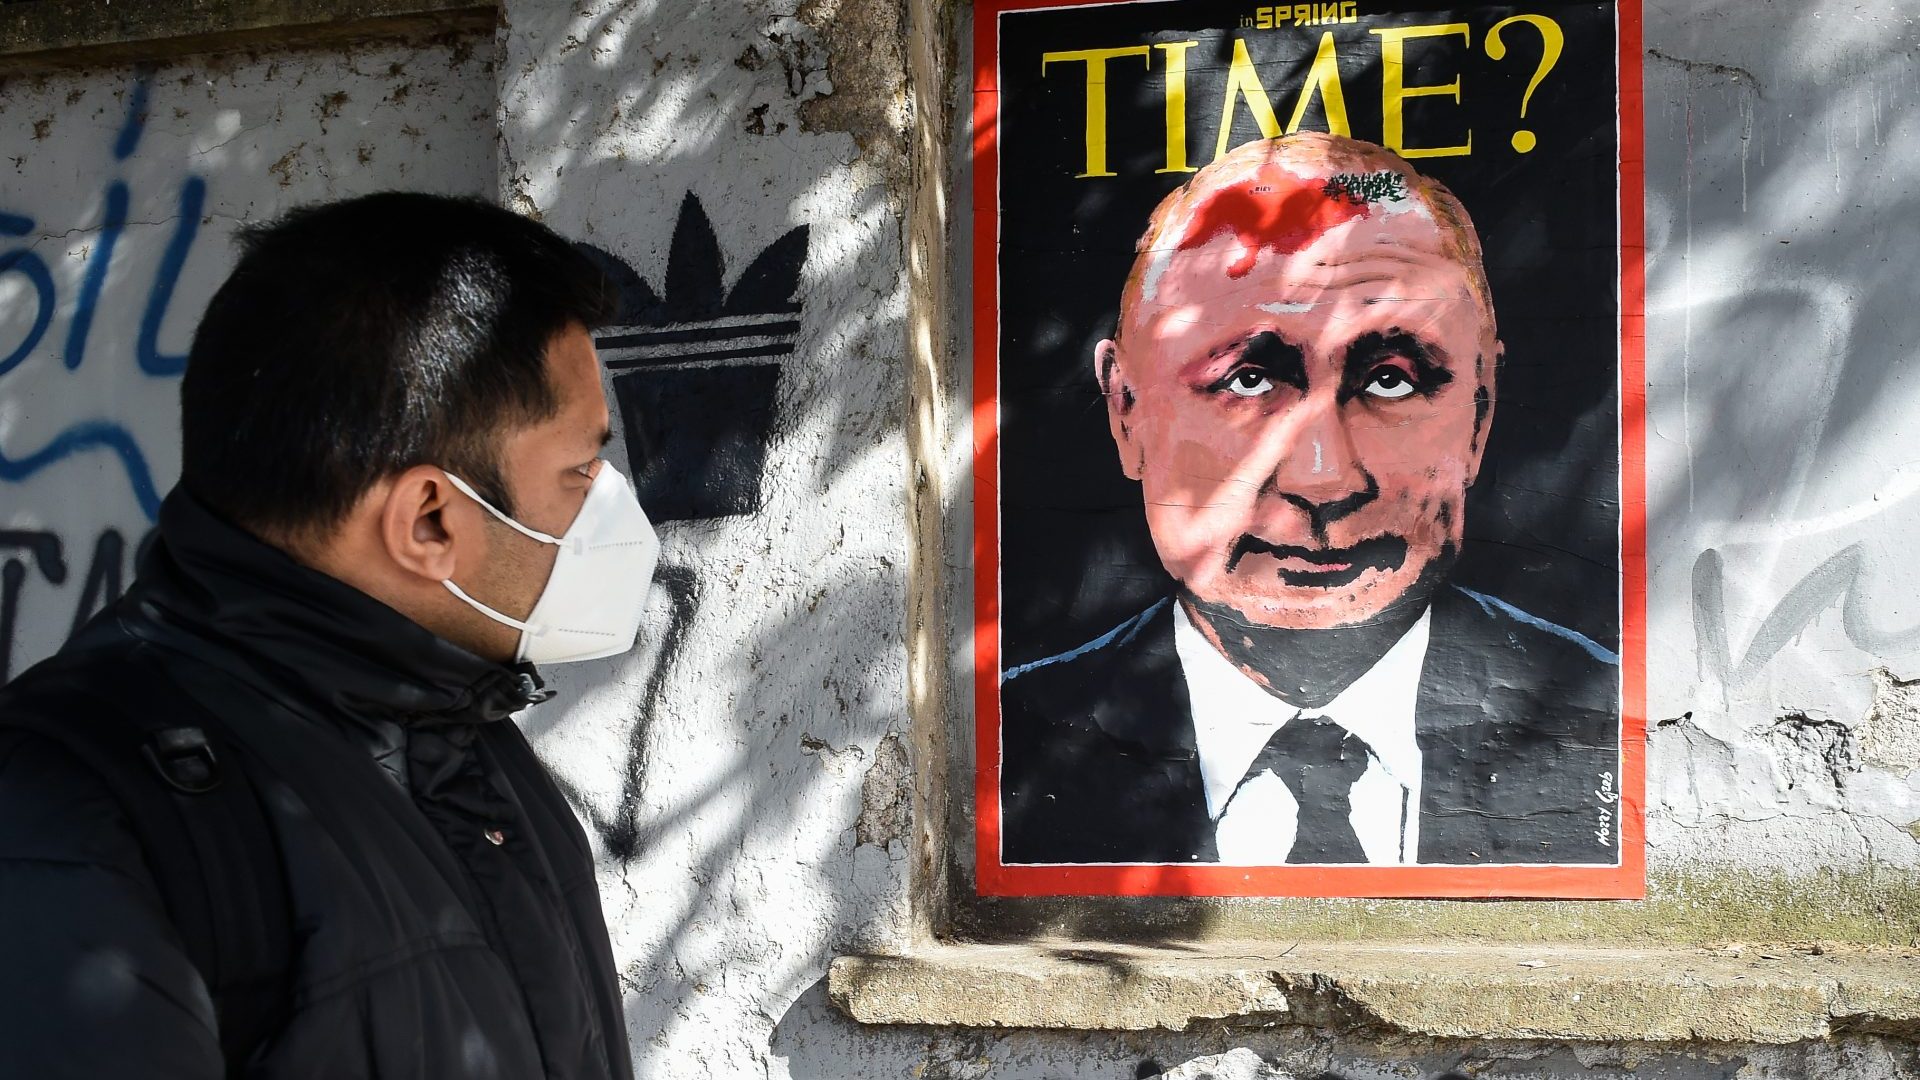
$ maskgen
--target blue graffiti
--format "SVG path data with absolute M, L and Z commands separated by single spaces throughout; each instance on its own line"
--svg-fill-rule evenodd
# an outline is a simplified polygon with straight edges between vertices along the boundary
M 203 177 L 189 175 L 181 185 L 176 223 L 146 297 L 133 350 L 137 369 L 151 377 L 177 377 L 185 371 L 187 354 L 162 352 L 158 341 L 180 277 L 197 238 L 207 198 L 207 184 Z M 76 455 L 103 451 L 119 459 L 137 504 L 150 521 L 156 520 L 161 499 L 149 465 L 135 437 L 125 426 L 106 419 L 79 420 L 54 436 L 43 448 L 15 457 L 0 449 L 0 482 L 21 483 L 45 468 Z M 97 243 L 90 252 L 66 336 L 62 359 L 66 370 L 77 370 L 85 360 L 90 334 L 103 297 L 118 241 L 128 225 L 132 195 L 125 181 L 116 179 L 105 190 L 105 210 Z M 57 299 L 55 282 L 44 259 L 28 247 L 0 251 L 0 275 L 19 273 L 33 288 L 37 305 L 34 321 L 24 339 L 0 360 L 0 376 L 4 376 L 31 356 L 49 329 Z M 125 161 L 136 152 L 147 120 L 149 84 L 143 77 L 132 87 L 126 116 L 112 146 L 116 161 Z M 0 211 L 0 236 L 26 237 L 36 225 L 30 217 Z
M 4 375 L 23 362 L 40 341 L 52 319 L 54 303 L 54 285 L 49 268 L 40 256 L 29 249 L 14 249 L 0 254 L 0 275 L 19 272 L 33 285 L 37 300 L 36 316 L 30 330 L 19 346 L 0 360 L 0 377 Z M 0 235 L 24 236 L 33 229 L 32 219 L 15 215 L 0 213 Z
M 88 265 L 75 311 L 70 323 L 64 362 L 69 370 L 77 369 L 82 361 L 97 305 L 106 280 L 107 272 L 117 240 L 127 223 L 130 199 L 129 190 L 124 182 L 116 181 L 108 188 L 106 215 L 100 238 Z
M 136 354 L 139 368 L 150 376 L 177 376 L 185 371 L 187 354 L 164 354 L 159 352 L 157 343 L 162 321 L 171 301 L 173 292 L 197 234 L 205 201 L 206 183 L 201 177 L 189 177 L 183 184 L 179 200 L 179 214 L 174 233 L 168 244 L 142 316 L 137 341 Z
M 82 421 L 66 428 L 39 450 L 19 458 L 10 458 L 0 451 L 0 481 L 16 483 L 24 481 L 45 467 L 80 453 L 95 450 L 110 451 L 120 458 L 136 500 L 149 521 L 157 520 L 160 498 L 148 465 L 133 435 L 119 424 L 108 421 Z
M 114 145 L 114 154 L 117 161 L 125 161 L 136 151 L 148 117 L 149 80 L 143 77 L 136 80 L 131 92 L 127 113 Z

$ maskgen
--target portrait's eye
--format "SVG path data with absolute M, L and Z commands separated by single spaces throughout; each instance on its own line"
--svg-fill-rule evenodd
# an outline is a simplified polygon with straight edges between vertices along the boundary
M 1396 367 L 1389 366 L 1375 368 L 1369 375 L 1363 391 L 1372 396 L 1384 399 L 1398 399 L 1411 394 L 1415 388 L 1407 373 Z
M 1243 368 L 1229 375 L 1225 381 L 1224 388 L 1238 396 L 1247 397 L 1259 396 L 1270 392 L 1274 387 L 1271 379 L 1263 372 L 1256 368 Z

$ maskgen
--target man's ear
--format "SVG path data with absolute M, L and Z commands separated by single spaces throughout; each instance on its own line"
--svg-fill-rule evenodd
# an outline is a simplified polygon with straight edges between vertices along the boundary
M 1117 341 L 1103 338 L 1093 349 L 1093 363 L 1095 376 L 1106 404 L 1110 428 L 1124 473 L 1129 479 L 1141 480 L 1141 455 L 1131 429 L 1131 416 L 1135 403 L 1135 395 L 1120 363 Z
M 458 497 L 442 470 L 425 464 L 407 469 L 390 480 L 381 507 L 379 522 L 382 543 L 393 562 L 402 570 L 437 583 L 455 576 L 455 537 L 469 529 L 478 532 L 481 523 L 462 520 L 470 516 L 458 513 Z
M 1488 350 L 1476 360 L 1476 374 L 1478 382 L 1475 393 L 1473 434 L 1470 443 L 1470 459 L 1467 481 L 1469 487 L 1477 481 L 1493 421 L 1497 399 L 1497 373 L 1504 354 L 1504 344 L 1496 339 Z

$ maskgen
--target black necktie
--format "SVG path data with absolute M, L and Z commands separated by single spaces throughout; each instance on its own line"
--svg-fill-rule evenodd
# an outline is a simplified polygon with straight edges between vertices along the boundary
M 1351 788 L 1368 767 L 1369 746 L 1329 718 L 1300 716 L 1284 724 L 1265 744 L 1240 784 L 1270 769 L 1285 784 L 1299 805 L 1295 838 L 1286 860 L 1290 863 L 1358 863 L 1368 861 L 1349 820 Z

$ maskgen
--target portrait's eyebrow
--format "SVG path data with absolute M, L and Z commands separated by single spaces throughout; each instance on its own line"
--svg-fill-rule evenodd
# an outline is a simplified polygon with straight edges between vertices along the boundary
M 1415 386 L 1418 391 L 1429 392 L 1451 381 L 1453 377 L 1444 352 L 1414 334 L 1395 328 L 1384 332 L 1374 331 L 1362 335 L 1349 344 L 1343 361 L 1343 393 L 1357 392 L 1376 361 L 1385 356 L 1397 355 L 1407 358 L 1414 366 Z
M 1307 384 L 1303 350 L 1272 331 L 1264 330 L 1236 337 L 1213 348 L 1192 368 L 1197 372 L 1207 372 L 1222 357 L 1233 356 L 1237 362 L 1233 365 L 1236 369 L 1242 364 L 1253 365 L 1277 379 L 1304 391 Z

